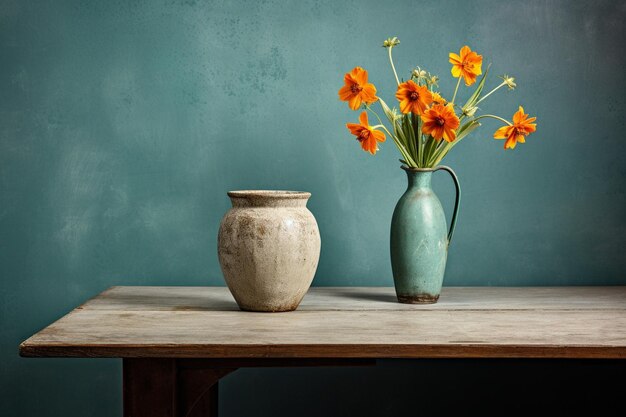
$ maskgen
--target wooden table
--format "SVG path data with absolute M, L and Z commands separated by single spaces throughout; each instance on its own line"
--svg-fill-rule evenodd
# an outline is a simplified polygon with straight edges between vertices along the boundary
M 396 303 L 393 288 L 312 288 L 297 311 L 285 313 L 252 313 L 239 311 L 227 289 L 222 287 L 112 287 L 22 343 L 19 354 L 26 357 L 123 357 L 124 416 L 133 417 L 217 416 L 217 383 L 220 378 L 240 367 L 257 366 L 289 366 L 370 365 L 383 358 L 626 358 L 626 287 L 445 288 L 439 303 L 431 305 L 409 305 Z

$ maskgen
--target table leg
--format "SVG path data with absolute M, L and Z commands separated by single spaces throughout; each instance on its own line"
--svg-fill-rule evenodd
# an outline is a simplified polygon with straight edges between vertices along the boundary
M 305 358 L 283 359 L 260 358 L 240 359 L 179 359 L 157 358 L 124 358 L 123 363 L 123 399 L 124 417 L 218 417 L 218 383 L 219 379 L 241 367 L 290 367 L 323 366 L 372 366 L 376 364 L 376 360 L 366 359 L 309 359 Z
M 218 407 L 218 380 L 237 368 L 192 368 L 179 365 L 177 359 L 153 358 L 130 358 L 123 360 L 123 399 L 124 417 L 217 417 Z
M 236 370 L 236 368 L 194 369 L 178 367 L 178 391 L 177 400 L 178 412 L 177 417 L 218 417 L 218 383 L 220 378 Z

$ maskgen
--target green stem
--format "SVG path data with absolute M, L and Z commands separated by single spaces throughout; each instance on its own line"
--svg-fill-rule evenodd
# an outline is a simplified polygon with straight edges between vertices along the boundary
M 461 78 L 461 76 L 459 76 L 457 84 L 454 91 L 453 97 L 451 101 L 454 105 L 458 89 L 460 84 Z
M 391 66 L 396 80 L 397 84 L 400 85 L 400 82 L 394 65 L 392 57 L 392 51 L 393 47 L 389 47 L 388 50 L 388 55 Z
M 410 154 L 404 147 L 397 138 L 397 137 L 393 135 L 385 128 L 387 132 L 392 138 L 398 149 L 407 163 L 408 163 L 410 167 L 417 167 L 418 165 L 413 159 Z
M 474 119 L 473 120 L 473 121 L 477 121 L 483 118 L 492 118 L 501 121 L 510 126 L 512 126 L 512 123 L 508 121 L 501 117 L 489 114 L 485 115 L 482 115 Z
M 437 148 L 438 144 L 437 144 L 435 139 L 431 136 L 427 139 L 425 147 L 425 152 L 424 150 L 425 155 L 423 163 L 425 168 L 431 167 L 430 162 Z
M 418 134 L 420 150 L 422 157 L 422 164 L 423 168 L 425 166 L 426 158 L 426 143 L 425 134 L 424 136 L 421 130 L 422 126 L 421 116 L 418 116 Z
M 419 163 L 419 155 L 417 154 L 415 138 L 414 132 L 411 119 L 413 113 L 408 113 L 402 117 L 402 123 L 400 127 L 404 134 L 405 138 L 406 148 L 413 158 L 413 159 Z
M 393 140 L 404 159 L 409 165 L 414 166 L 418 166 L 413 159 L 404 147 L 399 141 L 396 136 L 391 133 L 383 123 L 381 119 L 377 113 L 372 109 L 368 106 L 365 108 L 370 111 L 378 120 L 380 124 L 374 127 L 381 126 L 384 130 Z
M 476 106 L 476 105 L 484 100 L 493 93 L 505 85 L 506 85 L 506 82 L 503 82 L 488 93 L 475 103 L 474 106 Z
M 372 113 L 378 120 L 380 124 L 376 126 L 381 126 L 389 133 L 387 129 L 383 123 L 382 120 L 376 112 L 368 105 L 367 107 L 366 105 L 366 109 Z
M 410 113 L 411 117 L 411 127 L 414 139 L 414 149 L 417 161 L 422 161 L 423 156 L 422 151 L 423 151 L 422 146 L 420 127 L 420 117 L 414 114 L 415 113 Z

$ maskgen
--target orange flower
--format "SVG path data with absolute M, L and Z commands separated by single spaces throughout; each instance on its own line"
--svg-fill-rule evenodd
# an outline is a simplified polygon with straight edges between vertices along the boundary
M 440 94 L 436 92 L 432 92 L 433 103 L 440 104 L 444 104 L 444 106 L 447 102 Z
M 536 117 L 528 118 L 529 115 L 524 113 L 524 108 L 520 105 L 518 111 L 513 116 L 513 126 L 504 126 L 498 129 L 494 134 L 494 139 L 506 139 L 504 147 L 506 149 L 514 149 L 517 143 L 525 143 L 525 137 L 531 133 L 536 132 L 536 123 L 531 123 L 536 120 Z
M 460 55 L 453 53 L 449 53 L 449 62 L 453 65 L 451 71 L 452 75 L 456 78 L 463 76 L 466 86 L 469 86 L 475 83 L 477 76 L 482 74 L 482 56 L 471 50 L 468 46 L 463 46 L 460 51 Z
M 455 129 L 459 128 L 460 122 L 453 109 L 452 105 L 445 106 L 441 104 L 435 104 L 424 113 L 421 117 L 423 122 L 422 129 L 423 132 L 432 136 L 437 140 L 445 139 L 448 143 L 454 141 L 456 137 Z
M 411 112 L 419 115 L 423 114 L 429 105 L 434 101 L 431 93 L 426 86 L 421 86 L 410 80 L 409 80 L 399 85 L 396 93 L 396 97 L 400 102 L 400 111 L 405 114 Z
M 376 92 L 376 87 L 372 84 L 367 82 L 368 80 L 368 75 L 367 71 L 360 67 L 356 67 L 350 72 L 345 74 L 344 79 L 345 84 L 338 92 L 340 100 L 344 101 L 348 101 L 349 107 L 353 110 L 357 110 L 363 102 L 368 103 L 372 103 L 377 101 Z
M 384 142 L 386 138 L 384 133 L 373 128 L 369 125 L 367 113 L 364 110 L 359 117 L 360 124 L 351 123 L 347 123 L 346 126 L 359 142 L 363 150 L 369 152 L 374 156 L 378 149 L 377 142 Z

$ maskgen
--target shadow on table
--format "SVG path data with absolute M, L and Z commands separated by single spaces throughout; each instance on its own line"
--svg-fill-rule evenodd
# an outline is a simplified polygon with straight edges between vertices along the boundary
M 398 304 L 397 298 L 395 293 L 383 293 L 371 291 L 362 290 L 357 291 L 351 290 L 349 291 L 337 291 L 335 295 L 338 298 L 346 298 L 359 301 L 370 301 L 388 303 Z
M 213 294 L 207 291 L 201 290 L 195 293 L 191 293 L 187 292 L 183 293 L 178 288 L 174 288 L 170 291 L 165 291 L 161 290 L 155 291 L 150 287 L 134 289 L 132 293 L 111 291 L 105 295 L 104 300 L 94 299 L 84 305 L 88 307 L 98 309 L 114 309 L 135 310 L 140 311 L 144 310 L 163 311 L 238 311 L 239 309 L 237 305 L 230 295 L 225 293 L 217 294 Z

